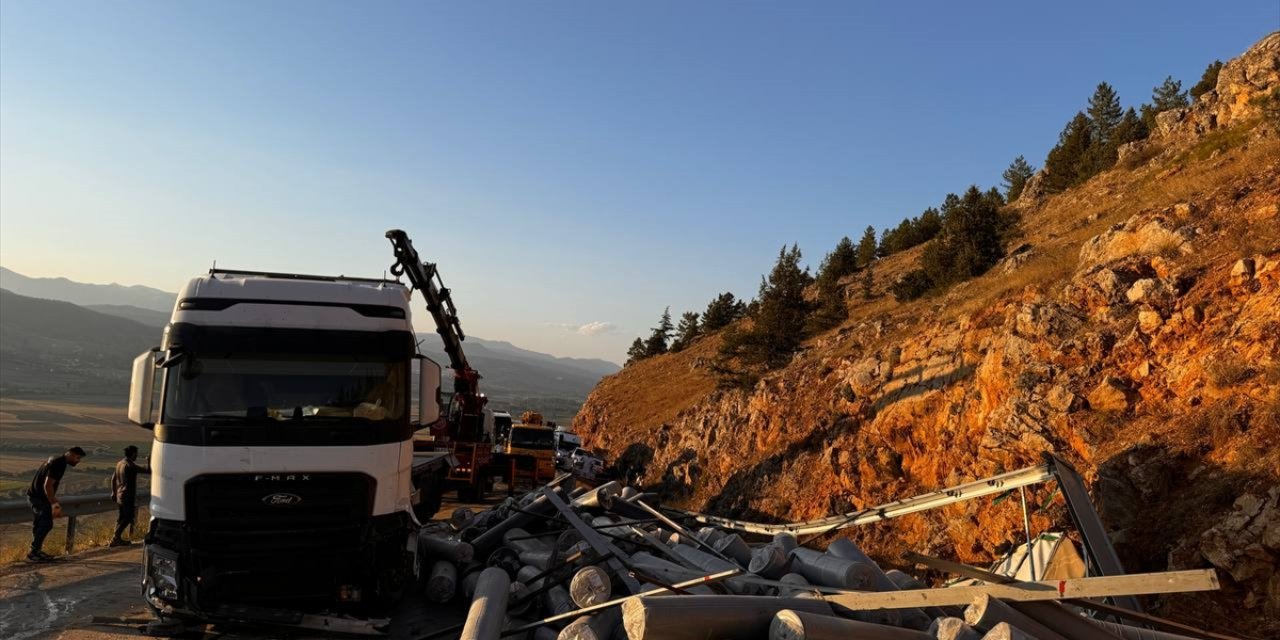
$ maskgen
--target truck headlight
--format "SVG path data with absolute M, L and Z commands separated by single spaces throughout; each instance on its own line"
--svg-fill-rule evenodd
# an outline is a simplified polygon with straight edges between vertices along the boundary
M 147 546 L 147 572 L 149 579 L 150 591 L 149 596 L 154 596 L 167 601 L 176 602 L 179 598 L 179 581 L 178 558 L 177 553 L 155 546 Z

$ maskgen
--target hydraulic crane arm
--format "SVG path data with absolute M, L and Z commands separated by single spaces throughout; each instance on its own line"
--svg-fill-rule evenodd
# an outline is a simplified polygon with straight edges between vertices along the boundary
M 421 291 L 441 337 L 452 368 L 459 372 L 472 370 L 461 347 L 465 338 L 449 288 L 444 287 L 435 263 L 423 263 L 404 230 L 392 229 L 385 234 L 392 244 L 396 261 L 389 269 L 394 276 L 407 276 L 414 288 Z
M 436 331 L 441 337 L 452 368 L 455 372 L 455 399 L 461 407 L 461 416 L 451 416 L 450 421 L 457 430 L 457 419 L 461 418 L 464 423 L 473 422 L 482 413 L 485 402 L 484 396 L 479 393 L 478 384 L 481 375 L 468 363 L 462 344 L 465 338 L 449 289 L 444 286 L 434 263 L 423 263 L 404 230 L 392 229 L 385 234 L 392 244 L 396 261 L 390 268 L 390 272 L 397 277 L 403 275 L 407 277 L 414 288 L 422 293 L 436 326 Z

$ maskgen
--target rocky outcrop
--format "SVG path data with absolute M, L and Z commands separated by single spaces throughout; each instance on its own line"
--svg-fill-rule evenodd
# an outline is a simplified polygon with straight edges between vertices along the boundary
M 1193 138 L 1215 129 L 1230 127 L 1257 117 L 1262 113 L 1262 102 L 1280 86 L 1280 32 L 1273 32 L 1249 49 L 1245 54 L 1226 63 L 1219 73 L 1215 89 L 1203 94 L 1188 108 L 1165 111 L 1156 115 L 1155 137 L 1164 139 Z
M 1027 251 L 1017 252 L 998 268 L 941 296 L 905 304 L 851 301 L 851 322 L 810 341 L 791 363 L 746 388 L 717 388 L 709 366 L 690 365 L 715 359 L 707 344 L 635 364 L 599 385 L 574 421 L 589 446 L 608 451 L 673 505 L 758 520 L 801 520 L 864 507 L 1036 463 L 1046 450 L 1069 458 L 1084 474 L 1129 571 L 1208 566 L 1222 569 L 1223 592 L 1162 599 L 1155 608 L 1173 616 L 1189 610 L 1232 612 L 1209 620 L 1215 627 L 1268 638 L 1280 632 L 1274 613 L 1280 594 L 1276 581 L 1273 522 L 1280 462 L 1280 249 L 1280 141 L 1195 164 L 1118 169 L 1104 185 L 1088 184 L 1023 209 Z M 873 556 L 891 559 L 910 549 L 982 565 L 1021 535 L 1021 511 L 1008 503 L 978 500 L 850 532 Z M 1070 522 L 1060 498 L 1044 486 L 1033 491 L 1032 527 L 1040 531 Z M 876 272 L 886 279 L 906 269 L 890 257 Z

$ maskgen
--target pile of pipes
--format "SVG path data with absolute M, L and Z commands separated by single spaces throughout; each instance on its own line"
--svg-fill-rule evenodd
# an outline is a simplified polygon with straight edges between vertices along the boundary
M 425 530 L 419 539 L 428 599 L 437 604 L 465 598 L 471 603 L 465 624 L 434 631 L 425 637 L 461 637 L 465 640 L 494 640 L 505 637 L 548 639 L 706 640 L 715 638 L 963 640 L 1021 638 L 1044 640 L 1144 639 L 1171 640 L 1182 636 L 1087 619 L 1057 602 L 1009 602 L 981 595 L 969 607 L 901 606 L 856 611 L 835 602 L 834 594 L 925 588 L 918 580 L 898 570 L 885 571 L 848 539 L 837 539 L 823 552 L 801 546 L 793 535 L 784 532 L 767 541 L 749 542 L 736 533 L 711 527 L 691 530 L 659 509 L 655 496 L 610 482 L 594 488 L 573 488 L 573 477 L 564 475 L 551 484 L 478 514 L 459 508 L 448 521 L 448 526 Z

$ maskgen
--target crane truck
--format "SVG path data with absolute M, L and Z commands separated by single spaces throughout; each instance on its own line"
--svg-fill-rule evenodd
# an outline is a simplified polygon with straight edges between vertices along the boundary
M 461 349 L 463 335 L 448 291 L 433 280 L 434 266 L 423 264 L 403 231 L 388 231 L 397 258 L 392 274 L 405 274 L 424 298 L 449 355 L 453 378 L 448 404 L 442 403 L 441 367 L 418 352 L 409 306 L 412 290 L 399 281 L 216 269 L 190 280 L 179 294 L 159 346 L 134 359 L 127 418 L 153 432 L 150 529 L 144 545 L 143 597 L 161 620 L 277 624 L 351 631 L 349 614 L 363 615 L 393 600 L 418 571 L 417 534 L 421 522 L 436 512 L 446 479 L 460 467 L 483 464 L 485 449 L 461 446 L 483 438 L 485 400 L 476 387 L 481 375 L 469 366 Z M 425 432 L 437 446 L 424 447 L 415 434 Z M 415 387 L 418 409 L 411 420 Z

